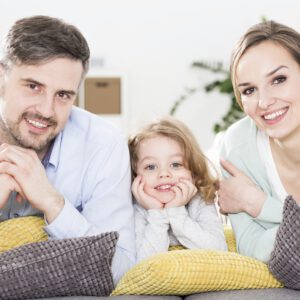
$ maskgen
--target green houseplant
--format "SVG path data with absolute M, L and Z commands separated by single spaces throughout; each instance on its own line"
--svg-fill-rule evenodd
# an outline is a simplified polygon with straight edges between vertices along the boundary
M 221 62 L 207 62 L 201 61 L 199 62 L 193 62 L 190 68 L 196 68 L 200 70 L 205 70 L 222 75 L 222 79 L 218 79 L 206 84 L 203 86 L 199 86 L 192 88 L 186 89 L 184 93 L 175 101 L 170 110 L 170 114 L 174 115 L 181 104 L 188 99 L 197 92 L 203 89 L 208 93 L 215 90 L 223 94 L 227 94 L 231 101 L 228 111 L 225 113 L 220 121 L 214 124 L 213 131 L 216 133 L 226 130 L 230 125 L 238 120 L 244 116 L 243 112 L 237 103 L 234 94 L 229 71 L 226 70 Z

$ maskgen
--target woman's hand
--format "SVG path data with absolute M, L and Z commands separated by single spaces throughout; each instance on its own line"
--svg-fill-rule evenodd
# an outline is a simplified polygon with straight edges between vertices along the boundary
M 266 194 L 262 191 L 252 182 L 248 176 L 247 176 L 228 161 L 225 160 L 221 160 L 221 165 L 232 177 L 226 179 L 220 180 L 219 184 L 218 197 L 218 203 L 220 207 L 220 213 L 234 213 L 245 212 L 253 217 L 257 217 L 260 213 L 264 202 L 266 198 Z
M 163 204 L 161 202 L 145 193 L 144 188 L 145 183 L 143 182 L 142 177 L 143 176 L 138 175 L 134 180 L 132 184 L 132 192 L 136 201 L 144 208 L 148 210 L 149 209 L 159 209 L 163 208 Z
M 177 185 L 176 185 L 171 189 L 174 191 L 175 195 L 174 199 L 166 204 L 165 203 L 165 208 L 176 207 L 184 206 L 194 197 L 197 192 L 197 188 L 196 187 L 190 180 L 184 179 L 180 179 Z

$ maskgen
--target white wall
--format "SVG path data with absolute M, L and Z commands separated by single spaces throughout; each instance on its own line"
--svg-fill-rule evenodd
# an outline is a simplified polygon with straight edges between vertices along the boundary
M 204 72 L 200 73 L 190 70 L 189 65 L 196 60 L 218 60 L 228 64 L 231 51 L 238 38 L 251 25 L 260 21 L 261 16 L 276 20 L 300 30 L 300 3 L 296 0 L 253 0 L 249 1 L 233 0 L 212 0 L 208 1 L 194 0 L 91 0 L 79 1 L 57 0 L 30 0 L 24 1 L 8 0 L 0 0 L 0 39 L 3 40 L 4 35 L 14 21 L 22 17 L 38 14 L 45 14 L 61 18 L 79 27 L 89 42 L 93 58 L 103 59 L 104 65 L 101 72 L 118 73 L 125 75 L 126 79 L 126 97 L 128 105 L 128 128 L 124 128 L 125 135 L 140 123 L 168 113 L 173 103 L 182 93 L 186 87 L 206 83 L 214 78 L 210 73 Z M 180 106 L 176 116 L 188 124 L 195 134 L 204 150 L 208 149 L 212 142 L 214 137 L 212 126 L 226 110 L 229 103 L 227 98 L 214 93 L 208 94 L 200 92 Z

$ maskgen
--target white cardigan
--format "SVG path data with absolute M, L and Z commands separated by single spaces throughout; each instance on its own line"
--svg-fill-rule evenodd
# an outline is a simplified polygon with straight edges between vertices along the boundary
M 137 203 L 134 204 L 135 214 L 135 227 L 136 237 L 137 259 L 138 262 L 152 255 L 168 251 L 169 246 L 181 245 L 189 249 L 204 249 L 227 250 L 227 247 L 224 235 L 222 223 L 214 204 L 207 204 L 198 194 L 185 206 L 171 208 L 146 210 Z

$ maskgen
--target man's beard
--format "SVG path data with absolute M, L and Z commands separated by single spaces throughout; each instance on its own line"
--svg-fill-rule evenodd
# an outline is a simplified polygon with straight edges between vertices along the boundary
M 58 124 L 54 118 L 45 118 L 38 114 L 25 112 L 18 118 L 16 122 L 9 120 L 4 121 L 4 120 L 0 118 L 0 141 L 1 143 L 5 142 L 16 145 L 21 147 L 30 149 L 34 150 L 38 153 L 43 151 L 47 149 L 52 140 L 56 137 L 57 133 L 53 132 L 44 140 L 40 140 L 41 135 L 36 135 L 33 133 L 28 133 L 29 137 L 22 136 L 19 126 L 22 120 L 26 118 L 32 118 L 38 120 L 43 121 L 52 126 L 56 126 Z

